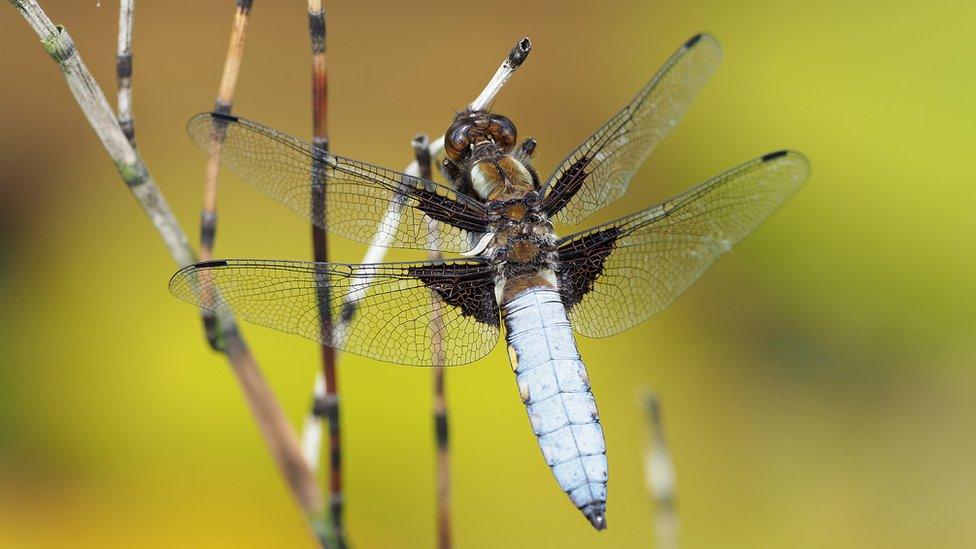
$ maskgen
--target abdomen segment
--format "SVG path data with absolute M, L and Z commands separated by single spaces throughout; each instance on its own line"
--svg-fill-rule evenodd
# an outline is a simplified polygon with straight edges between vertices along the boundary
M 579 355 L 566 313 L 558 292 L 548 288 L 530 288 L 522 291 L 502 307 L 510 359 L 515 372 L 521 397 L 526 406 L 531 424 L 545 458 L 560 486 L 597 529 L 606 528 L 605 509 L 608 473 L 604 438 L 594 398 L 590 390 L 587 373 Z

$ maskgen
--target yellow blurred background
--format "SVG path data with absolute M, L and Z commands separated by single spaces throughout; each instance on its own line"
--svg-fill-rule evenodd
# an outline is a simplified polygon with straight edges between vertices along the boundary
M 682 123 L 636 177 L 628 196 L 599 219 L 633 212 L 749 158 L 780 148 L 797 148 L 811 159 L 814 174 L 801 193 L 667 311 L 612 340 L 580 340 L 606 430 L 611 474 L 607 532 L 596 533 L 560 492 L 539 454 L 501 347 L 479 364 L 448 371 L 457 547 L 648 547 L 652 538 L 651 506 L 641 477 L 646 428 L 636 395 L 643 386 L 660 393 L 677 472 L 683 544 L 687 547 L 971 547 L 976 545 L 976 351 L 973 130 L 976 125 L 976 3 L 942 2 L 809 2 L 327 2 L 331 132 L 336 153 L 398 168 L 411 158 L 410 137 L 419 130 L 436 136 L 481 87 L 509 47 L 524 34 L 535 42 L 532 55 L 494 107 L 539 141 L 538 164 L 544 173 L 629 99 L 682 41 L 702 29 L 716 34 L 727 58 Z M 171 297 L 165 285 L 175 268 L 82 116 L 57 69 L 14 8 L 0 10 L 0 547 L 251 547 L 314 546 L 222 358 L 207 351 L 196 311 Z M 435 538 L 430 372 L 344 355 L 340 364 L 348 525 L 355 547 L 431 547 Z M 234 2 L 140 2 L 136 6 L 134 74 L 135 124 L 140 151 L 195 243 L 205 160 L 183 132 L 186 119 L 214 103 Z M 305 2 L 255 1 L 234 112 L 305 138 L 310 134 L 309 52 Z M 231 175 L 222 178 L 217 256 L 309 259 L 309 226 Z M 299 425 L 319 363 L 310 341 L 247 325 L 246 335 L 289 416 Z M 51 0 L 41 3 L 65 27 L 113 103 L 117 2 Z M 358 262 L 364 247 L 333 237 L 333 258 Z

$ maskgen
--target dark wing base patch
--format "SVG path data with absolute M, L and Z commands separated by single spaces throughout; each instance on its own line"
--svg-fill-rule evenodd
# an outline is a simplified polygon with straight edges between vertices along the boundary
M 419 279 L 446 303 L 459 309 L 462 315 L 472 317 L 479 322 L 495 327 L 499 327 L 499 313 L 494 294 L 494 282 L 491 278 L 469 275 L 470 267 L 463 265 L 443 264 L 408 268 L 409 274 Z
M 597 279 L 603 273 L 605 260 L 613 250 L 621 231 L 616 227 L 610 227 L 568 242 L 558 249 L 558 261 L 556 269 L 562 301 L 569 310 L 582 300 L 584 296 L 592 290 Z
M 410 191 L 419 203 L 416 207 L 433 219 L 472 233 L 479 234 L 488 232 L 489 228 L 484 212 L 471 207 L 465 202 L 458 200 L 453 200 L 447 197 L 425 189 L 414 188 Z

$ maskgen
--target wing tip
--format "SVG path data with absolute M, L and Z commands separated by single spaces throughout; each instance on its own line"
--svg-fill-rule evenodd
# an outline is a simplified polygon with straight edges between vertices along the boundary
M 801 183 L 810 177 L 811 167 L 808 158 L 803 154 L 795 150 L 783 149 L 764 154 L 759 160 L 762 164 L 783 160 L 794 164 L 798 169 L 797 173 L 798 183 Z
M 762 156 L 761 159 L 762 162 L 769 162 L 787 155 L 791 152 L 784 149 L 768 153 Z
M 235 122 L 239 122 L 239 117 L 229 114 L 216 111 L 211 112 L 207 113 L 212 118 L 237 123 Z
M 201 112 L 195 115 L 190 118 L 190 124 L 196 121 L 203 120 L 207 120 L 209 121 L 215 119 L 222 120 L 234 123 L 240 122 L 239 117 L 230 114 L 217 111 L 204 111 L 206 112 Z
M 720 50 L 721 50 L 721 44 L 715 36 L 708 32 L 699 32 L 687 40 L 683 45 L 683 50 L 689 50 L 703 42 L 710 43 Z
M 182 281 L 186 279 L 187 275 L 202 268 L 211 268 L 224 267 L 228 265 L 228 260 L 208 260 L 181 267 L 170 279 L 168 285 L 171 292 L 178 298 L 187 301 L 177 292 L 177 288 Z
M 690 48 L 694 46 L 698 42 L 702 39 L 705 33 L 698 33 L 687 40 L 684 44 L 684 48 Z
M 219 120 L 226 123 L 239 123 L 242 121 L 236 116 L 215 111 L 205 111 L 197 114 L 191 117 L 187 123 L 186 130 L 195 141 L 203 138 L 196 135 L 196 129 L 201 127 L 202 124 L 206 124 L 207 132 L 206 137 L 206 141 L 197 141 L 206 151 L 207 147 L 202 143 L 209 143 L 213 130 L 214 121 Z M 226 124 L 220 124 L 220 128 L 226 128 Z
M 810 162 L 804 154 L 795 150 L 787 149 L 780 149 L 763 155 L 760 159 L 763 162 L 771 162 L 786 157 L 807 164 Z

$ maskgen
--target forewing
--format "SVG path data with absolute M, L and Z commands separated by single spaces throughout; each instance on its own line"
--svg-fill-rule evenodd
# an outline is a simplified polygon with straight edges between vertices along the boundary
M 361 265 L 267 260 L 219 260 L 200 263 L 181 269 L 170 280 L 170 291 L 180 299 L 220 313 L 232 314 L 255 323 L 305 337 L 346 351 L 397 364 L 429 366 L 436 360 L 447 366 L 469 363 L 481 358 L 493 348 L 498 338 L 498 312 L 494 297 L 494 269 L 480 260 L 370 264 Z M 323 334 L 322 314 L 332 327 L 331 334 Z
M 206 151 L 216 150 L 221 162 L 242 178 L 318 226 L 353 240 L 390 247 L 428 249 L 433 230 L 443 251 L 463 252 L 472 248 L 472 235 L 486 232 L 486 214 L 483 206 L 475 200 L 427 180 L 315 150 L 310 144 L 254 122 L 226 115 L 203 113 L 190 119 L 188 130 L 195 143 Z M 325 181 L 325 208 L 312 209 L 312 176 L 318 181 Z M 428 216 L 441 222 L 431 227 L 424 218 Z
M 567 157 L 545 183 L 549 191 L 544 200 L 543 209 L 558 221 L 568 225 L 577 224 L 595 211 L 618 199 L 624 194 L 631 179 L 647 157 L 678 123 L 696 94 L 715 70 L 722 57 L 721 45 L 711 35 L 700 34 L 687 41 L 665 64 L 632 101 Z
M 722 174 L 660 205 L 559 241 L 557 274 L 564 302 L 570 310 L 570 318 L 575 331 L 588 337 L 604 337 L 615 334 L 640 322 L 666 307 L 689 286 L 721 255 L 729 251 L 797 191 L 810 172 L 807 160 L 800 153 L 780 151 L 749 162 Z

